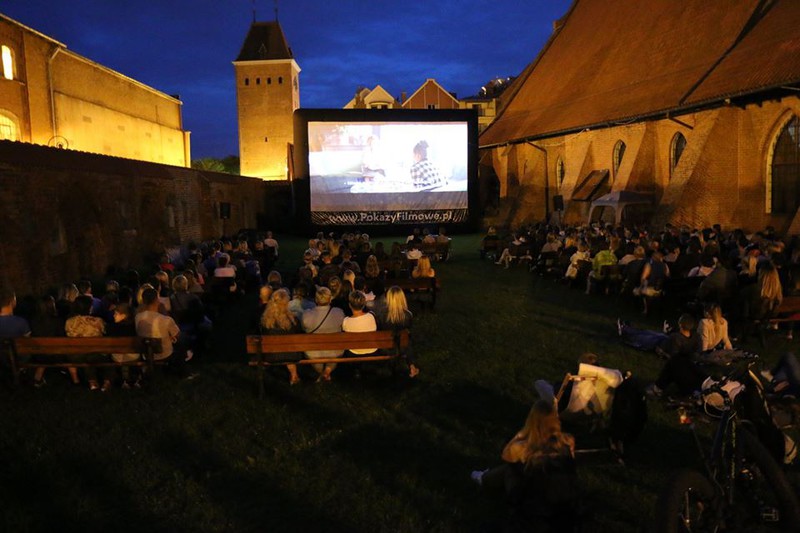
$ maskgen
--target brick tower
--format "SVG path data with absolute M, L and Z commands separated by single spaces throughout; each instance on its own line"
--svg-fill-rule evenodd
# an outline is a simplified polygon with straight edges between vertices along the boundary
M 293 142 L 293 111 L 299 107 L 299 78 L 300 68 L 294 59 L 281 27 L 277 21 L 271 22 L 254 22 L 251 26 L 237 59 L 233 62 L 235 70 L 239 133 L 239 150 L 242 175 L 258 177 L 267 180 L 281 180 L 287 178 L 287 163 L 288 145 Z

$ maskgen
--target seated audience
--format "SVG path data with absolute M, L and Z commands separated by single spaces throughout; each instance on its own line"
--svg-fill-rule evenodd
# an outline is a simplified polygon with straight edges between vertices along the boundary
M 74 305 L 74 314 L 65 322 L 65 332 L 68 337 L 100 337 L 105 335 L 106 329 L 105 321 L 101 317 L 91 316 L 92 302 L 92 297 L 87 294 L 76 297 Z M 92 391 L 100 389 L 98 382 L 98 371 L 97 367 L 87 366 L 85 372 L 89 387 Z M 105 360 L 106 356 L 99 354 L 92 354 L 84 356 L 77 356 L 73 359 L 79 362 L 93 362 Z M 111 388 L 111 376 L 106 368 L 101 391 L 106 392 Z M 72 372 L 77 370 L 73 367 L 70 373 L 73 379 L 73 383 L 77 383 L 77 374 L 72 376 Z
M 413 319 L 413 315 L 409 309 L 405 295 L 402 289 L 396 286 L 392 286 L 386 293 L 385 304 L 379 315 L 380 330 L 392 330 L 397 336 L 402 330 L 411 329 Z M 416 364 L 411 343 L 403 355 L 409 368 L 409 377 L 413 378 L 417 376 L 420 370 Z

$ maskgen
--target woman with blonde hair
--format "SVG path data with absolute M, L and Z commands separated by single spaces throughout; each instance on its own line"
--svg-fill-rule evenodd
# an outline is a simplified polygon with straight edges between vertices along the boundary
M 261 325 L 262 333 L 268 335 L 278 335 L 285 334 L 302 333 L 302 329 L 295 315 L 289 308 L 290 298 L 287 289 L 278 289 L 273 293 L 261 318 Z M 300 382 L 296 364 L 286 364 L 290 375 L 290 384 L 294 385 Z M 295 361 L 302 358 L 302 354 L 298 353 L 287 353 L 283 354 L 277 354 L 274 356 L 282 361 Z
M 732 345 L 728 333 L 728 322 L 723 316 L 719 304 L 711 302 L 705 305 L 704 312 L 704 318 L 699 322 L 698 329 L 698 333 L 702 340 L 702 349 L 704 352 L 714 350 L 720 345 L 726 350 L 732 350 Z
M 423 255 L 418 259 L 417 264 L 414 268 L 412 272 L 412 278 L 435 278 L 435 270 L 431 266 L 430 257 Z
M 518 490 L 525 481 L 525 476 L 533 469 L 539 468 L 565 460 L 570 463 L 574 457 L 574 438 L 570 435 L 562 432 L 557 410 L 553 403 L 545 400 L 539 400 L 532 407 L 521 430 L 508 442 L 501 454 L 503 464 L 497 467 L 481 471 L 474 471 L 471 476 L 474 481 L 489 490 L 497 490 L 511 492 Z M 540 487 L 545 491 L 549 487 Z
M 401 331 L 412 328 L 413 315 L 408 308 L 407 300 L 403 291 L 397 286 L 392 286 L 387 291 L 385 297 L 386 305 L 383 313 L 379 320 L 381 330 L 390 330 L 394 332 L 395 336 L 399 335 Z M 416 364 L 413 354 L 411 342 L 403 355 L 409 368 L 409 377 L 413 378 L 417 376 L 420 370 Z

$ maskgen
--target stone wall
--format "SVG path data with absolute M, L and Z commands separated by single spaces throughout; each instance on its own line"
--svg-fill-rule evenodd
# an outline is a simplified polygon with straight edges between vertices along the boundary
M 141 266 L 145 257 L 169 247 L 230 234 L 240 229 L 285 224 L 289 214 L 290 195 L 286 184 L 268 184 L 256 179 L 45 147 L 31 144 L 2 141 L 0 147 L 0 282 L 12 284 L 19 293 L 38 293 L 64 282 L 101 275 L 111 266 L 124 269 Z M 230 220 L 219 218 L 219 203 L 231 204 Z

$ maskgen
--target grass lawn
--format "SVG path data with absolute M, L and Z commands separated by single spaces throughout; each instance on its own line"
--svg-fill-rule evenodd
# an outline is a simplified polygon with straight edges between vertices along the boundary
M 654 380 L 661 363 L 653 356 L 621 346 L 613 326 L 618 315 L 641 323 L 635 306 L 532 277 L 522 266 L 505 270 L 477 257 L 478 235 L 454 236 L 454 258 L 435 267 L 443 286 L 435 313 L 417 313 L 412 334 L 422 374 L 410 384 L 382 372 L 357 379 L 336 379 L 330 384 L 305 383 L 291 388 L 283 368 L 268 376 L 266 399 L 257 399 L 257 371 L 246 366 L 243 345 L 249 307 L 243 306 L 215 323 L 214 353 L 191 365 L 200 374 L 195 380 L 178 382 L 165 375 L 151 390 L 96 393 L 70 387 L 66 379 L 51 371 L 45 389 L 0 387 L 0 531 L 331 531 L 474 531 L 504 515 L 504 504 L 481 494 L 469 478 L 470 471 L 496 465 L 503 445 L 520 427 L 534 398 L 532 383 L 537 377 L 559 382 L 583 351 L 600 353 L 603 365 L 631 371 L 645 380 Z M 611 463 L 605 455 L 579 455 L 580 476 L 600 531 L 639 531 L 651 516 L 656 493 L 674 468 L 698 463 L 690 434 L 678 427 L 676 415 L 651 402 L 649 423 L 624 468 Z M 289 272 L 300 262 L 302 242 L 282 240 L 280 269 Z M 787 340 L 773 336 L 764 357 L 770 361 L 786 347 Z M 643 323 L 658 328 L 660 316 Z M 578 437 L 578 447 L 593 444 Z

